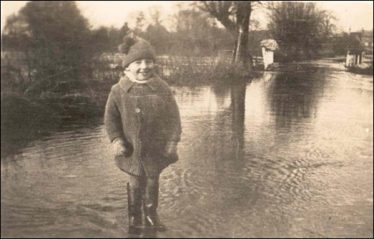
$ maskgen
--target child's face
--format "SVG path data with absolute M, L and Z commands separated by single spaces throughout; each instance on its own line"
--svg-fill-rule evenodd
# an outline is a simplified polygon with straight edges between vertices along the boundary
M 150 76 L 152 76 L 154 69 L 154 60 L 150 59 L 139 59 L 141 60 L 137 60 L 129 64 L 125 71 L 133 76 L 136 80 L 141 81 L 147 80 Z

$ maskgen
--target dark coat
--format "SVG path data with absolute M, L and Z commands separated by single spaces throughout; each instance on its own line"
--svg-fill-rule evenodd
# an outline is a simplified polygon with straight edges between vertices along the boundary
M 166 157 L 165 152 L 166 144 L 170 141 L 179 141 L 181 133 L 181 126 L 179 110 L 174 97 L 168 84 L 155 75 L 147 83 L 141 84 L 135 83 L 124 77 L 116 84 L 112 88 L 107 101 L 105 112 L 104 121 L 109 139 L 111 142 L 118 137 L 122 138 L 125 142 L 126 146 L 132 149 L 132 154 L 127 157 L 123 155 L 115 157 L 117 166 L 122 170 L 130 174 L 139 176 L 144 175 L 142 168 L 147 176 L 156 176 L 167 166 L 178 159 L 177 155 Z

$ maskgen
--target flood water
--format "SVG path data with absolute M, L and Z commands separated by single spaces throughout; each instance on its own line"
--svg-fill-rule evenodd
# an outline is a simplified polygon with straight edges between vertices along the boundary
M 173 87 L 180 108 L 183 128 L 182 140 L 178 147 L 180 160 L 166 169 L 161 175 L 159 215 L 168 228 L 167 232 L 143 236 L 160 237 L 373 237 L 373 78 L 346 72 L 329 64 L 316 66 L 311 71 L 290 73 L 268 72 L 246 84 L 190 87 Z M 126 184 L 128 177 L 115 166 L 103 125 L 84 125 L 74 124 L 45 138 L 33 141 L 16 153 L 1 159 L 1 237 L 129 237 L 127 230 L 127 205 Z

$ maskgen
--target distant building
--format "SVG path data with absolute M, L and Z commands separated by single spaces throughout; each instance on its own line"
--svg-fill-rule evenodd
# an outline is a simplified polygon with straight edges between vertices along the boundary
M 350 67 L 354 67 L 358 65 L 362 64 L 363 60 L 364 51 L 360 50 L 348 50 L 347 53 L 346 57 L 346 61 L 345 66 L 349 68 Z
M 365 31 L 362 36 L 362 41 L 364 45 L 366 53 L 369 54 L 373 54 L 373 31 Z
M 358 45 L 353 47 L 350 47 L 347 52 L 346 61 L 345 67 L 350 68 L 358 67 L 364 63 L 365 55 L 373 55 L 373 31 L 367 31 L 361 30 L 363 31 L 355 32 L 351 32 L 349 35 L 355 39 L 358 43 Z
M 364 49 L 366 55 L 367 54 L 372 55 L 373 53 L 373 30 L 369 31 L 361 30 L 363 31 L 355 32 L 351 32 L 350 35 L 355 37 L 359 40 L 361 44 Z
M 274 63 L 274 51 L 278 49 L 279 47 L 277 43 L 274 39 L 265 39 L 260 42 L 260 46 L 262 47 L 262 52 L 264 68 L 265 71 L 268 67 L 270 65 Z

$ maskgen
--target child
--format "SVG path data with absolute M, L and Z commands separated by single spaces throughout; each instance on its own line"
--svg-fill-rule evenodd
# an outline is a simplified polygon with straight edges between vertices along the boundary
M 161 231 L 166 229 L 159 219 L 157 214 L 159 183 L 159 175 L 168 165 L 178 160 L 177 151 L 177 144 L 180 140 L 181 126 L 179 110 L 171 90 L 167 84 L 154 73 L 155 55 L 153 48 L 147 41 L 138 37 L 126 36 L 119 48 L 122 58 L 122 65 L 124 69 L 125 76 L 121 78 L 119 82 L 113 86 L 107 100 L 104 119 L 106 130 L 115 152 L 115 160 L 118 167 L 123 171 L 129 174 L 128 194 L 129 216 L 129 229 L 140 227 L 143 223 L 141 209 L 143 204 L 145 225 Z

